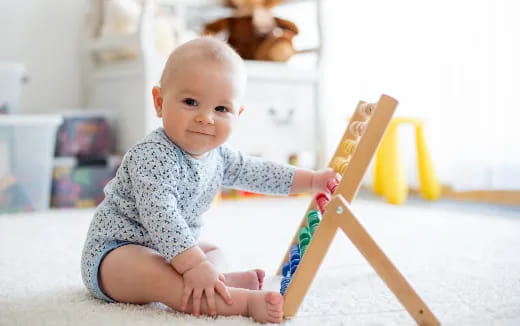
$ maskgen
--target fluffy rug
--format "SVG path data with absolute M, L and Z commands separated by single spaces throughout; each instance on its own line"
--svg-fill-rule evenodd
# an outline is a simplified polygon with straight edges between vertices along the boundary
M 444 325 L 520 325 L 520 210 L 475 205 L 429 204 L 417 201 L 401 206 L 392 206 L 369 199 L 357 199 L 353 206 L 362 223 Z M 108 304 L 90 297 L 82 285 L 79 268 L 80 253 L 92 210 L 58 210 L 24 215 L 0 216 L 0 325 L 255 325 L 251 319 L 240 317 L 198 318 L 170 311 L 160 304 L 144 305 Z M 287 325 L 414 325 L 413 320 L 342 233 L 338 233 L 296 317 L 286 321 Z M 308 204 L 309 198 L 290 198 L 286 199 L 260 199 L 240 201 L 225 201 L 215 206 L 205 217 L 206 223 L 203 238 L 217 244 L 227 253 L 229 270 L 242 270 L 260 267 L 273 274 Z M 268 280 L 268 287 L 277 288 L 276 279 L 272 275 Z

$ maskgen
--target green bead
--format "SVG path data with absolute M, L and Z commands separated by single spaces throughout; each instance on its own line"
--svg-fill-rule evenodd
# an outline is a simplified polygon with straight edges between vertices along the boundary
M 311 210 L 307 215 L 307 220 L 309 228 L 310 228 L 314 225 L 318 224 L 320 221 L 320 216 L 319 212 L 315 210 Z
M 307 238 L 310 240 L 311 236 L 309 229 L 306 227 L 302 227 L 299 232 L 298 238 L 300 239 L 300 243 L 302 239 Z

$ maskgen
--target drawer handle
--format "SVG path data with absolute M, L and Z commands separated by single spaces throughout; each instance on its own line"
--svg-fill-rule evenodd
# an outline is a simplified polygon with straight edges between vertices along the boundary
M 275 108 L 271 107 L 268 111 L 268 113 L 275 124 L 280 126 L 285 125 L 289 125 L 292 123 L 294 114 L 294 108 L 289 109 L 285 117 L 282 117 L 279 113 Z

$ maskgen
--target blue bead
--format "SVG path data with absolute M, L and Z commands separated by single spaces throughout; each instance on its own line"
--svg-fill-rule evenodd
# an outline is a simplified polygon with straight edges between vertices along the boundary
M 290 249 L 291 256 L 294 253 L 298 253 L 298 255 L 300 251 L 299 246 L 299 244 L 297 243 L 293 245 L 292 245 Z
M 298 267 L 300 261 L 298 260 L 293 263 L 295 264 L 291 263 L 291 276 L 293 275 Z
M 295 259 L 299 259 L 301 258 L 300 253 L 300 252 L 296 253 L 291 253 L 290 259 L 291 261 Z
M 282 295 L 285 294 L 286 291 L 289 284 L 290 284 L 291 278 L 292 277 L 287 276 L 283 276 L 281 282 L 280 292 Z
M 290 271 L 290 262 L 287 262 L 283 264 L 282 269 L 282 276 L 286 276 L 289 275 Z

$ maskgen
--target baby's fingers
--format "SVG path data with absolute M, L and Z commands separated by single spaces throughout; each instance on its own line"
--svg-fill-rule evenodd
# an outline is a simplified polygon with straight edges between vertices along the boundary
M 225 278 L 224 274 L 219 274 L 218 279 L 221 281 L 225 283 Z
M 201 289 L 194 289 L 193 294 L 193 308 L 192 312 L 194 314 L 192 315 L 199 316 L 200 312 L 201 298 L 202 298 L 203 290 Z
M 226 287 L 224 283 L 220 281 L 217 281 L 215 288 L 218 294 L 220 294 L 225 302 L 228 304 L 233 304 L 232 299 L 227 287 Z
M 216 316 L 217 310 L 216 312 L 215 296 L 215 292 L 213 288 L 206 288 L 205 291 L 207 302 L 209 310 L 209 314 L 212 316 Z
M 183 296 L 181 302 L 181 310 L 184 311 L 187 309 L 187 305 L 192 293 L 193 289 L 194 288 L 186 287 L 185 287 L 183 292 Z

